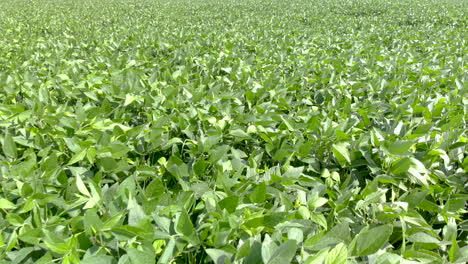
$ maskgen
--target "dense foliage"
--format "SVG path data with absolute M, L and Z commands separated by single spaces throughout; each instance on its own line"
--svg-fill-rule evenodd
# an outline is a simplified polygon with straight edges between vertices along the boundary
M 404 263 L 465 263 L 468 259 L 467 233 L 468 165 L 468 2 L 464 0 L 232 0 L 2 0 L 0 10 L 0 263 L 83 263 L 87 264 L 218 263 L 323 263 L 330 264 L 359 263 L 389 264 Z

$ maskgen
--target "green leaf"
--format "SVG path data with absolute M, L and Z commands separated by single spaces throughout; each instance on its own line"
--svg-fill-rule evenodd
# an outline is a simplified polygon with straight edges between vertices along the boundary
M 76 180 L 76 184 L 79 191 L 79 192 L 88 197 L 91 197 L 91 195 L 85 185 L 83 181 L 82 180 L 80 175 L 77 175 L 75 176 Z
M 2 146 L 3 151 L 6 156 L 13 159 L 16 159 L 18 155 L 17 151 L 17 147 L 10 133 L 8 133 L 8 130 L 6 130 Z
M 419 243 L 429 243 L 440 244 L 440 240 L 424 232 L 417 232 L 419 233 L 412 234 L 412 235 L 408 237 L 408 241 Z
M 345 166 L 346 164 L 350 164 L 351 162 L 350 154 L 348 148 L 349 144 L 345 143 L 341 143 L 337 144 L 334 144 L 332 145 L 333 153 L 335 157 L 342 166 Z
M 105 221 L 102 226 L 100 230 L 102 231 L 106 231 L 110 230 L 115 227 L 121 223 L 121 220 L 124 215 L 125 212 L 120 212 Z
M 124 105 L 124 107 L 129 105 L 137 99 L 138 97 L 134 95 L 128 94 L 126 94 Z
M 278 249 L 278 245 L 272 240 L 268 234 L 266 234 L 264 239 L 261 245 L 261 255 L 264 263 L 268 263 L 268 262 L 272 257 L 277 250 Z
M 25 260 L 27 260 L 29 256 L 34 250 L 34 248 L 32 247 L 24 247 L 17 251 L 12 251 L 7 253 L 7 254 L 12 260 L 11 264 L 17 264 L 25 262 Z
M 165 187 L 163 183 L 160 179 L 154 179 L 146 188 L 145 190 L 145 194 L 147 198 L 155 198 L 161 195 L 165 192 Z
M 408 259 L 414 259 L 424 263 L 443 263 L 443 259 L 441 258 L 440 254 L 423 249 L 412 248 L 404 252 L 403 257 L 407 258 Z
M 347 258 L 348 254 L 347 247 L 343 243 L 339 243 L 341 244 L 336 245 L 327 255 L 325 259 L 325 264 L 344 264 L 347 262 Z
M 327 256 L 330 249 L 329 248 L 325 248 L 314 254 L 308 257 L 305 262 L 307 264 L 323 264 L 325 261 Z
M 71 165 L 78 162 L 83 160 L 85 158 L 87 151 L 86 149 L 82 149 L 82 150 L 73 155 L 73 156 L 69 161 L 67 165 Z
M 247 133 L 242 130 L 238 129 L 237 129 L 230 131 L 230 134 L 235 137 L 242 139 L 249 139 L 250 137 Z
M 284 178 L 298 179 L 302 174 L 304 169 L 304 167 L 293 167 L 295 168 L 290 168 L 281 176 Z
M 302 243 L 303 241 L 304 235 L 302 229 L 298 228 L 290 228 L 288 231 L 288 239 L 290 240 L 294 240 L 298 242 L 298 243 Z
M 352 251 L 351 251 L 354 256 L 365 256 L 370 255 L 376 252 L 383 247 L 383 245 L 387 242 L 391 234 L 393 229 L 391 225 L 383 225 L 371 229 L 365 228 L 361 230 L 361 231 L 352 242 L 351 245 Z
M 175 247 L 176 245 L 175 240 L 172 238 L 171 238 L 165 248 L 161 256 L 158 261 L 158 264 L 161 264 L 170 263 L 174 256 Z
M 87 257 L 80 261 L 81 264 L 112 264 L 114 263 L 114 259 L 112 256 L 100 255 L 98 256 L 93 256 Z
M 312 208 L 315 209 L 320 207 L 328 202 L 328 199 L 321 197 L 316 197 L 318 198 L 314 198 L 308 201 L 308 205 Z
M 405 157 L 400 159 L 395 162 L 393 162 L 390 169 L 393 174 L 398 175 L 404 173 L 405 173 L 408 171 L 412 164 L 410 159 L 407 157 Z
M 132 226 L 137 226 L 140 222 L 142 220 L 147 217 L 147 216 L 140 205 L 138 203 L 135 198 L 133 198 L 130 194 L 130 196 L 127 208 L 128 212 L 128 224 Z
M 398 141 L 390 143 L 387 147 L 387 149 L 391 154 L 398 155 L 408 152 L 413 145 L 414 145 L 414 142 L 412 141 Z
M 12 209 L 16 208 L 16 205 L 9 201 L 3 198 L 0 198 L 0 209 Z
M 115 159 L 108 157 L 104 157 L 106 158 L 99 158 L 97 163 L 98 163 L 101 168 L 106 172 L 111 172 L 118 168 L 118 164 Z
M 176 225 L 175 229 L 177 232 L 186 236 L 189 237 L 195 232 L 195 230 L 191 221 L 186 211 L 184 210 L 182 210 L 178 215 L 178 216 L 176 219 Z
M 239 201 L 239 197 L 235 195 L 231 195 L 233 196 L 229 196 L 221 200 L 218 204 L 219 205 L 221 209 L 225 209 L 230 213 L 234 213 L 237 207 Z
M 176 178 L 183 189 L 185 191 L 189 190 L 189 187 L 185 180 L 186 177 L 189 177 L 189 173 L 187 164 L 186 164 L 179 158 L 175 156 L 171 156 L 168 161 L 166 167 L 169 172 Z
M 90 236 L 91 236 L 100 231 L 101 225 L 102 227 L 102 222 L 100 218 L 94 209 L 88 209 L 84 214 L 83 220 L 85 232 Z
M 253 203 L 261 203 L 265 202 L 266 198 L 266 186 L 265 182 L 262 182 L 255 187 L 251 194 L 250 198 Z
M 232 254 L 220 249 L 214 249 L 210 248 L 205 250 L 208 255 L 213 261 L 215 264 L 219 264 L 230 263 L 230 261 L 232 258 L 233 254 Z
M 375 262 L 375 264 L 397 264 L 401 263 L 402 259 L 402 257 L 396 254 L 390 253 L 385 253 L 383 254 L 378 256 Z
M 261 247 L 262 247 L 261 243 L 257 241 L 254 241 L 250 249 L 250 254 L 246 257 L 244 259 L 244 263 L 262 263 L 262 251 Z
M 52 233 L 44 230 L 45 236 L 43 240 L 46 246 L 52 251 L 58 254 L 66 254 L 71 250 L 70 245 Z
M 421 192 L 411 193 L 400 200 L 406 202 L 407 202 L 409 207 L 410 208 L 414 208 L 418 206 L 425 198 L 427 195 L 428 191 L 419 191 Z
M 149 250 L 142 251 L 138 250 L 135 248 L 131 248 L 127 249 L 127 255 L 128 255 L 130 259 L 132 264 L 153 264 L 156 262 L 154 252 L 153 252 Z
M 294 240 L 289 240 L 279 246 L 268 262 L 268 264 L 278 264 L 291 263 L 292 260 L 296 254 L 297 246 L 297 242 Z
M 327 247 L 343 242 L 348 242 L 350 239 L 350 231 L 349 226 L 347 222 L 343 222 L 336 225 L 329 231 L 322 235 L 313 236 L 307 239 L 304 243 L 304 247 L 308 249 L 315 250 L 321 250 Z
M 48 264 L 52 262 L 53 262 L 53 258 L 51 252 L 48 252 L 46 253 L 39 259 L 35 262 L 33 263 L 36 264 Z

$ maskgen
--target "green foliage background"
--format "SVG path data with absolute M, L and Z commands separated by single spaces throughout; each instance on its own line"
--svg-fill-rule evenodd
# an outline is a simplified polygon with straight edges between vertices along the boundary
M 364 263 L 385 264 L 408 263 L 465 263 L 468 259 L 467 233 L 468 113 L 468 2 L 464 0 L 334 0 L 328 1 L 282 0 L 195 1 L 129 0 L 2 0 L 0 8 L 0 263 L 85 263 L 92 264 L 211 263 Z

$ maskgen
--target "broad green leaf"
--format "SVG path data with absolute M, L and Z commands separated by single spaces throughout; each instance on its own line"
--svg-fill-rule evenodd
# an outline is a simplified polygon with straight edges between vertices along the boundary
M 298 242 L 298 243 L 302 243 L 304 238 L 304 235 L 302 229 L 298 228 L 290 228 L 288 231 L 288 239 L 290 240 L 294 240 Z
M 308 201 L 308 205 L 314 209 L 318 208 L 322 206 L 328 202 L 328 199 L 322 197 L 319 197 L 312 199 Z
M 102 226 L 100 230 L 102 231 L 106 231 L 110 230 L 118 225 L 119 225 L 120 221 L 121 221 L 122 217 L 124 214 L 124 212 L 120 212 L 122 213 L 118 213 L 105 221 Z
M 137 226 L 140 222 L 143 219 L 147 217 L 147 216 L 140 205 L 138 203 L 135 198 L 131 197 L 130 196 L 127 208 L 128 212 L 128 224 L 132 226 Z
M 178 215 L 178 216 L 176 219 L 176 224 L 175 229 L 177 232 L 186 236 L 189 237 L 195 232 L 193 225 L 186 211 L 184 210 L 182 210 Z
M 233 255 L 232 254 L 220 249 L 216 249 L 210 248 L 205 250 L 208 255 L 213 261 L 215 263 L 230 263 L 230 261 Z
M 77 175 L 75 176 L 76 180 L 76 184 L 79 191 L 79 192 L 88 197 L 91 197 L 91 195 L 88 190 L 83 181 L 80 175 Z
M 102 222 L 100 218 L 94 209 L 88 209 L 84 214 L 83 220 L 84 228 L 86 232 L 89 236 L 93 235 L 99 231 L 102 225 Z
M 40 258 L 35 262 L 33 263 L 36 264 L 47 264 L 52 262 L 53 258 L 51 252 L 48 252 L 46 253 Z
M 16 208 L 15 204 L 14 204 L 8 200 L 3 198 L 0 198 L 0 209 L 12 209 Z
M 413 208 L 418 206 L 424 199 L 427 195 L 428 191 L 420 191 L 422 192 L 412 193 L 401 199 L 401 201 L 407 202 L 409 206 L 409 208 Z
M 408 171 L 412 164 L 410 159 L 406 157 L 400 159 L 395 162 L 393 162 L 390 169 L 393 174 L 397 175 L 408 172 Z
M 333 149 L 333 153 L 335 157 L 342 166 L 344 166 L 351 163 L 351 159 L 350 154 L 348 148 L 349 145 L 346 143 L 341 143 L 337 144 L 333 144 L 332 149 Z
M 221 209 L 225 209 L 230 213 L 236 212 L 235 211 L 238 205 L 239 199 L 239 197 L 235 195 L 231 195 L 233 196 L 229 196 L 223 199 L 218 203 Z
M 59 254 L 63 254 L 61 255 L 68 253 L 70 250 L 70 248 L 68 244 L 66 243 L 62 243 L 54 241 L 48 240 L 49 239 L 44 239 L 44 242 L 48 249 L 49 249 L 53 252 Z
M 403 257 L 404 257 L 408 259 L 412 259 L 427 263 L 442 263 L 443 261 L 440 255 L 440 254 L 423 249 L 411 248 L 413 249 L 408 250 L 404 252 Z
M 268 234 L 266 234 L 264 239 L 261 245 L 261 255 L 264 263 L 268 263 L 268 262 L 272 257 L 278 248 L 278 245 L 272 240 Z
M 242 130 L 238 129 L 236 129 L 231 131 L 230 130 L 230 134 L 235 137 L 243 139 L 248 139 L 250 138 L 249 134 L 248 134 Z
M 176 177 L 180 185 L 182 186 L 183 190 L 187 190 L 190 188 L 189 187 L 186 182 L 185 178 L 189 176 L 188 166 L 179 158 L 175 156 L 171 156 L 168 161 L 166 167 L 169 172 L 174 176 Z
M 302 174 L 304 170 L 304 167 L 296 167 L 294 168 L 289 168 L 282 176 L 283 178 L 287 178 L 298 179 Z
M 11 134 L 6 131 L 5 134 L 3 141 L 2 148 L 5 155 L 11 158 L 16 159 L 18 155 L 17 151 L 17 147 L 15 142 L 12 137 Z
M 160 264 L 171 263 L 169 262 L 173 259 L 175 252 L 175 245 L 176 247 L 175 239 L 171 238 L 165 248 L 163 252 L 158 261 L 158 264 Z
M 114 263 L 114 258 L 111 256 L 104 255 L 101 255 L 97 256 L 93 256 L 85 258 L 84 259 L 80 261 L 80 263 L 85 264 L 110 264 Z
M 349 226 L 347 222 L 344 222 L 336 225 L 329 231 L 324 234 L 318 235 L 311 237 L 304 242 L 304 247 L 308 249 L 317 250 L 321 250 L 330 246 L 338 244 L 342 242 L 346 242 L 349 243 L 350 237 L 350 231 Z M 326 225 L 326 223 L 323 224 Z
M 412 234 L 412 235 L 408 237 L 408 240 L 412 242 L 423 243 L 431 243 L 440 244 L 440 240 L 424 232 L 417 232 L 419 233 Z
M 319 251 L 319 252 L 308 257 L 305 261 L 306 264 L 323 264 L 325 261 L 327 256 L 330 249 L 328 248 L 326 248 Z
M 397 264 L 401 263 L 402 259 L 403 258 L 399 255 L 391 253 L 385 253 L 378 256 L 375 262 L 375 264 Z
M 376 252 L 383 247 L 384 244 L 388 242 L 388 239 L 392 233 L 393 227 L 389 225 L 382 225 L 377 227 L 369 229 L 367 227 L 361 230 L 361 231 L 354 239 L 351 244 L 352 251 L 352 255 L 357 256 L 364 256 L 372 254 Z
M 12 261 L 11 263 L 14 264 L 22 263 L 26 261 L 28 259 L 30 254 L 34 251 L 34 248 L 32 247 L 24 247 L 17 251 L 9 252 L 7 252 L 7 254 Z
M 163 183 L 160 179 L 155 179 L 146 187 L 145 192 L 145 194 L 147 198 L 154 198 L 164 193 L 165 187 Z
M 297 242 L 294 240 L 289 240 L 279 246 L 271 257 L 268 262 L 268 264 L 274 264 L 291 263 L 292 260 L 296 254 L 297 246 Z
M 348 251 L 346 246 L 342 243 L 340 243 L 331 250 L 330 250 L 325 259 L 325 264 L 345 264 L 347 261 Z
M 127 94 L 125 98 L 124 107 L 129 105 L 137 99 L 137 96 L 129 94 Z
M 127 249 L 127 254 L 131 260 L 132 264 L 154 264 L 155 262 L 155 257 L 154 252 L 152 252 L 148 249 L 144 251 L 141 251 L 135 248 L 131 248 Z
M 244 258 L 244 262 L 247 263 L 262 263 L 262 246 L 260 242 L 256 241 L 254 241 L 250 249 L 250 254 L 246 257 Z
M 389 144 L 387 147 L 389 153 L 393 154 L 398 155 L 408 152 L 410 149 L 414 144 L 414 142 L 412 141 L 398 141 L 390 143 Z
M 86 149 L 83 149 L 77 153 L 74 154 L 69 161 L 67 165 L 71 165 L 83 160 L 85 158 L 87 151 Z
M 262 182 L 255 187 L 250 196 L 251 201 L 255 203 L 261 203 L 265 202 L 266 198 L 266 186 L 265 182 Z

